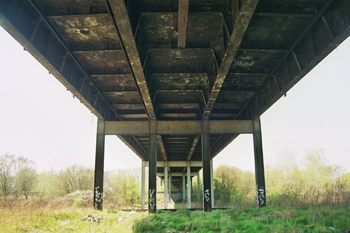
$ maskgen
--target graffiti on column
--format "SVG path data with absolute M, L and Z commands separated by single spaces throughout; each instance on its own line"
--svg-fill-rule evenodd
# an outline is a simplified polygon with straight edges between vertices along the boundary
M 98 189 L 101 187 L 99 186 L 97 187 L 95 187 L 95 202 L 98 203 L 102 203 L 103 193 L 98 191 Z
M 149 192 L 149 203 L 150 209 L 154 209 L 155 205 L 155 200 L 156 202 L 154 195 L 153 197 L 155 190 L 156 189 L 150 189 Z
M 257 197 L 257 201 L 260 206 L 265 204 L 265 191 L 264 187 L 260 187 L 256 186 Z
M 204 193 L 204 197 L 207 203 L 208 202 L 210 201 L 210 190 L 208 189 L 207 190 L 206 189 Z

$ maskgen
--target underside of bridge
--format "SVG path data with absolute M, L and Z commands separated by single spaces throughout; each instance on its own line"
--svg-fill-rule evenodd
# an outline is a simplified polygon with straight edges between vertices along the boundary
M 0 24 L 94 114 L 98 117 L 94 201 L 97 208 L 102 210 L 103 183 L 104 141 L 105 135 L 116 135 L 143 160 L 142 167 L 149 166 L 149 196 L 148 207 L 150 212 L 156 212 L 156 175 L 168 182 L 168 177 L 172 177 L 174 184 L 187 186 L 187 190 L 190 195 L 191 178 L 203 170 L 203 209 L 210 212 L 213 204 L 212 159 L 241 133 L 253 134 L 256 172 L 257 199 L 259 206 L 264 206 L 266 201 L 260 120 L 261 115 L 346 38 L 350 35 L 350 0 L 124 0 L 0 0 Z

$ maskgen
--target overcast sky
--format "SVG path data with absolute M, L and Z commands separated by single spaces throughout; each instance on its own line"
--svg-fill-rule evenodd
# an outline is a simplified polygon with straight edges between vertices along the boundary
M 34 161 L 38 172 L 53 170 L 58 171 L 71 165 L 78 164 L 93 168 L 94 164 L 96 132 L 96 117 L 82 104 L 60 83 L 11 37 L 0 26 L 0 68 L 1 72 L 0 111 L 0 155 L 11 154 L 28 158 Z M 282 156 L 292 153 L 302 159 L 311 150 L 323 150 L 329 164 L 341 165 L 350 172 L 350 117 L 349 102 L 350 72 L 350 40 L 347 40 L 298 83 L 283 97 L 261 116 L 265 164 L 273 164 Z M 223 164 L 237 167 L 246 170 L 254 171 L 252 135 L 241 135 L 214 159 L 214 168 Z M 141 160 L 115 136 L 107 136 L 105 152 L 105 170 L 141 167 Z

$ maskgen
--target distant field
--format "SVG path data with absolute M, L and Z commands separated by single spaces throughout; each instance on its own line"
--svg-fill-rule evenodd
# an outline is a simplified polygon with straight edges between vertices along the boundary
M 87 208 L 36 208 L 32 207 L 28 208 L 0 209 L 0 232 L 114 232 L 223 232 L 342 232 L 350 232 L 350 208 L 328 207 L 300 207 L 296 208 L 288 207 L 243 208 L 238 208 L 226 210 L 215 210 L 209 214 L 202 211 L 196 211 L 180 210 L 176 212 L 160 211 L 156 214 L 148 216 L 147 212 L 135 212 L 113 211 L 106 210 L 102 211 L 98 211 Z M 101 218 L 96 223 L 88 219 L 84 221 L 82 220 L 89 215 L 96 218 Z

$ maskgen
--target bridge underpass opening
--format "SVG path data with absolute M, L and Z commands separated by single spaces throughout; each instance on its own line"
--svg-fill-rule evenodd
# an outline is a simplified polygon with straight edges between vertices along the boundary
M 99 120 L 97 124 L 96 150 L 94 198 L 94 206 L 98 209 L 102 209 L 104 159 L 105 135 L 116 135 L 120 137 L 129 134 L 144 135 L 148 136 L 148 153 L 147 158 L 142 158 L 142 205 L 144 208 L 145 192 L 145 167 L 149 166 L 148 181 L 148 209 L 150 213 L 155 213 L 157 208 L 157 174 L 163 172 L 165 183 L 164 204 L 167 205 L 168 178 L 170 173 L 171 178 L 172 168 L 179 168 L 183 171 L 178 175 L 184 177 L 186 169 L 187 191 L 187 207 L 191 208 L 191 178 L 192 169 L 198 169 L 197 174 L 202 168 L 203 174 L 203 187 L 202 191 L 204 211 L 211 211 L 214 204 L 213 173 L 210 138 L 211 133 L 221 134 L 226 133 L 234 133 L 239 134 L 246 133 L 253 134 L 257 199 L 259 207 L 266 206 L 266 197 L 263 156 L 260 118 L 249 121 L 183 121 L 179 122 L 169 121 L 131 122 L 120 122 Z M 201 145 L 202 160 L 196 161 L 172 161 L 164 160 L 157 161 L 157 137 L 160 135 L 178 135 L 191 134 L 196 133 L 201 134 Z

